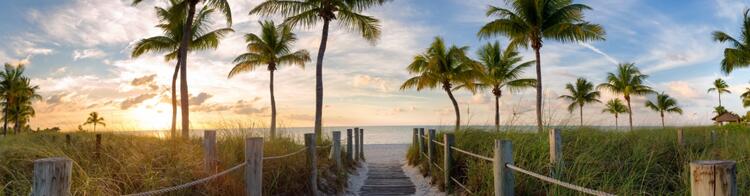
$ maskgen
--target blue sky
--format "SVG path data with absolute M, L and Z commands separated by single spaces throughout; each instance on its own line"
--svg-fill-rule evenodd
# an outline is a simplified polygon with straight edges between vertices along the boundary
M 27 72 L 40 87 L 45 100 L 36 103 L 37 117 L 32 120 L 32 126 L 51 126 L 74 127 L 82 122 L 89 111 L 100 111 L 113 125 L 111 129 L 158 129 L 169 126 L 169 105 L 165 103 L 173 62 L 166 62 L 157 54 L 130 59 L 131 42 L 161 33 L 154 27 L 157 22 L 152 6 L 164 6 L 164 1 L 156 0 L 134 7 L 127 1 L 73 0 L 0 1 L 0 62 L 28 63 Z M 742 17 L 742 10 L 750 5 L 747 1 L 712 0 L 690 1 L 652 1 L 642 0 L 598 1 L 574 1 L 594 8 L 586 13 L 586 20 L 605 26 L 608 40 L 588 43 L 561 43 L 547 40 L 542 51 L 542 63 L 547 100 L 545 109 L 552 124 L 575 124 L 577 117 L 565 111 L 566 102 L 555 99 L 563 92 L 562 86 L 578 77 L 584 77 L 596 83 L 602 82 L 606 73 L 615 69 L 615 62 L 633 62 L 650 76 L 649 85 L 676 98 L 685 111 L 684 116 L 669 115 L 666 123 L 674 125 L 710 124 L 712 107 L 717 105 L 717 95 L 705 93 L 713 80 L 722 76 L 732 87 L 733 94 L 723 96 L 722 101 L 730 111 L 745 114 L 737 95 L 750 85 L 750 69 L 741 69 L 725 76 L 718 70 L 724 45 L 711 41 L 710 33 L 718 29 L 737 36 Z M 480 40 L 475 36 L 478 28 L 492 19 L 483 15 L 487 5 L 504 6 L 503 1 L 469 0 L 396 0 L 383 6 L 366 11 L 382 20 L 383 35 L 376 45 L 369 44 L 349 31 L 334 26 L 325 61 L 326 108 L 324 113 L 325 125 L 374 125 L 451 124 L 453 117 L 450 102 L 444 92 L 437 90 L 417 92 L 413 90 L 401 91 L 397 87 L 410 76 L 404 69 L 414 55 L 424 50 L 435 36 L 443 36 L 447 42 L 470 47 L 473 51 L 485 42 L 498 40 L 505 45 L 507 39 L 502 37 Z M 191 53 L 188 70 L 194 127 L 215 127 L 225 123 L 240 122 L 263 127 L 269 116 L 266 72 L 257 71 L 226 80 L 232 58 L 243 52 L 242 34 L 257 31 L 259 17 L 246 15 L 260 1 L 230 0 L 235 21 L 233 27 L 237 32 L 224 39 L 217 50 Z M 314 102 L 314 65 L 311 61 L 305 69 L 286 67 L 277 72 L 277 99 L 282 126 L 311 126 Z M 493 105 L 489 92 L 474 94 L 458 92 L 464 123 L 484 125 L 492 123 Z M 533 123 L 533 91 L 527 90 L 502 97 L 503 122 L 516 125 Z M 320 27 L 296 30 L 299 38 L 296 48 L 309 50 L 314 57 L 319 39 Z M 654 125 L 658 124 L 658 115 L 643 108 L 643 102 L 651 97 L 639 97 L 634 101 L 636 125 Z M 614 125 L 612 117 L 601 113 L 601 103 L 585 108 L 587 125 Z M 224 26 L 223 19 L 216 15 L 214 19 L 216 27 Z M 527 60 L 532 58 L 530 51 L 521 51 Z M 604 92 L 603 102 L 615 96 Z M 529 78 L 534 70 L 527 70 Z

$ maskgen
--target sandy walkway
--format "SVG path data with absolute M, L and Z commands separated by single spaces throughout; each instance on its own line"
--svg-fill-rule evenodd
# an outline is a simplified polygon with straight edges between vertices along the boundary
M 420 174 L 417 169 L 406 165 L 405 159 L 406 151 L 408 148 L 408 144 L 373 144 L 364 146 L 366 159 L 368 163 L 375 164 L 400 164 L 405 173 L 416 187 L 416 191 L 415 195 L 445 195 L 436 189 L 438 188 L 433 188 L 429 183 L 429 177 L 425 178 Z M 361 188 L 367 178 L 368 169 L 367 164 L 363 164 L 354 175 L 350 176 L 349 183 L 350 185 L 346 195 L 358 195 Z

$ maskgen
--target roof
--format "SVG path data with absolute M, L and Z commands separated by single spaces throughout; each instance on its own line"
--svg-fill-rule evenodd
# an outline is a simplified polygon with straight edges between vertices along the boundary
M 717 122 L 737 122 L 741 120 L 741 117 L 735 114 L 728 112 L 721 114 L 711 119 Z

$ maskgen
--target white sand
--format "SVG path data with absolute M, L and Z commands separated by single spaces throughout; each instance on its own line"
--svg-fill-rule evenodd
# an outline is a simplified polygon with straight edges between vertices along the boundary
M 407 165 L 405 160 L 406 152 L 408 148 L 408 144 L 371 144 L 364 146 L 365 154 L 367 162 L 372 163 L 397 163 L 401 165 L 406 174 L 414 184 L 416 188 L 416 193 L 414 194 L 418 196 L 427 195 L 445 195 L 436 188 L 431 186 L 429 177 L 425 178 L 419 173 L 418 169 Z M 368 170 L 366 162 L 359 168 L 357 170 L 354 174 L 350 175 L 349 184 L 346 195 L 359 195 L 359 190 L 364 184 L 364 182 L 367 177 L 367 172 Z

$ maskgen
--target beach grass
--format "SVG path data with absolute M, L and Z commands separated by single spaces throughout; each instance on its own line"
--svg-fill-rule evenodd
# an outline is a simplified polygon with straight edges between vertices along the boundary
M 562 136 L 563 165 L 557 178 L 563 181 L 582 186 L 619 195 L 687 195 L 690 187 L 689 162 L 696 160 L 733 160 L 737 162 L 737 184 L 740 195 L 750 195 L 750 148 L 750 132 L 746 126 L 732 125 L 721 127 L 684 127 L 685 145 L 678 145 L 676 128 L 656 129 L 637 129 L 633 131 L 609 131 L 583 128 L 573 128 L 563 129 Z M 547 132 L 537 133 L 510 131 L 497 132 L 474 129 L 468 129 L 455 133 L 455 147 L 492 158 L 494 139 L 512 140 L 515 165 L 540 174 L 550 176 L 551 172 Z M 458 179 L 478 195 L 492 195 L 493 189 L 492 162 L 478 159 L 454 151 L 455 165 L 452 176 Z M 515 191 L 521 195 L 578 195 L 582 194 L 571 190 L 544 182 L 532 177 L 515 172 Z M 427 167 L 425 159 L 419 159 L 416 146 L 412 146 L 406 156 L 410 164 L 419 166 L 424 174 L 431 173 L 434 184 L 443 188 L 443 173 L 434 167 Z M 442 167 L 443 150 L 438 146 L 436 155 Z M 717 130 L 717 142 L 711 143 L 710 130 Z M 437 138 L 442 139 L 444 133 L 439 133 Z

